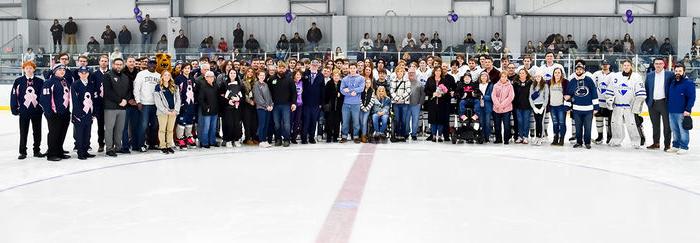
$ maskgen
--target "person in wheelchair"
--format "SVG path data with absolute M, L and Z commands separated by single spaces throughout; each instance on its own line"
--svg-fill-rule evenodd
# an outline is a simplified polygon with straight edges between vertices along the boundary
M 387 127 L 389 118 L 389 114 L 391 107 L 391 99 L 387 96 L 385 86 L 379 86 L 376 91 L 376 96 L 372 100 L 372 117 L 373 127 L 375 131 L 371 140 L 377 143 L 387 143 L 387 139 L 386 132 Z
M 465 142 L 472 144 L 475 142 L 481 143 L 481 134 L 478 116 L 474 109 L 479 105 L 479 102 L 482 95 L 477 82 L 473 81 L 470 74 L 466 73 L 456 85 L 455 95 L 458 99 L 458 112 L 456 116 L 456 126 L 451 133 L 452 141 L 453 145 L 457 143 L 462 144 Z

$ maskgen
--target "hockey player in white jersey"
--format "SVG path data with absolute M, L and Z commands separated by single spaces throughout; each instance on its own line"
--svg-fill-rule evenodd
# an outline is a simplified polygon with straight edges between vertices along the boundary
M 604 138 L 603 134 L 605 129 L 607 136 L 605 142 L 609 143 L 612 137 L 612 133 L 610 124 L 610 120 L 612 112 L 612 110 L 608 108 L 606 102 L 607 102 L 606 93 L 609 82 L 609 77 L 613 74 L 610 69 L 610 64 L 607 60 L 603 60 L 601 64 L 601 70 L 595 72 L 592 76 L 597 88 L 599 100 L 600 108 L 599 112 L 596 114 L 595 118 L 598 135 L 595 141 L 596 144 L 602 144 Z
M 538 68 L 543 71 L 544 77 L 543 75 L 544 80 L 548 82 L 552 79 L 553 75 L 553 71 L 557 68 L 561 69 L 563 73 L 563 76 L 566 77 L 565 69 L 562 65 L 558 63 L 554 63 L 554 54 L 551 52 L 547 52 L 545 55 L 545 62 Z
M 622 72 L 612 74 L 609 80 L 611 81 L 606 91 L 607 101 L 607 106 L 612 108 L 612 116 L 611 120 L 612 134 L 611 146 L 620 146 L 625 137 L 625 126 L 630 137 L 633 147 L 637 149 L 641 148 L 640 141 L 641 139 L 634 114 L 641 113 L 642 106 L 646 98 L 646 92 L 641 75 L 632 71 L 632 64 L 630 60 L 625 60 L 622 65 Z

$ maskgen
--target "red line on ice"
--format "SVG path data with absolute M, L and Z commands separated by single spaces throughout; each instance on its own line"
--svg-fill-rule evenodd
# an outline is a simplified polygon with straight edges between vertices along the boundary
M 376 148 L 376 145 L 363 145 L 352 167 L 349 172 L 341 189 L 338 194 L 334 203 L 316 239 L 316 243 L 345 243 L 349 242 L 358 210 L 361 201 Z

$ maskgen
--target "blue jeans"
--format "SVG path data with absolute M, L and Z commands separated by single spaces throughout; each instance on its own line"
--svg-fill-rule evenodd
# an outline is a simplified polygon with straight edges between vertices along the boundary
M 381 115 L 381 116 L 377 114 L 373 114 L 372 117 L 373 125 L 375 129 L 375 133 L 376 132 L 380 134 L 384 134 L 386 130 L 387 126 L 388 118 L 388 114 Z
M 368 129 L 368 125 L 370 112 L 368 112 L 360 111 L 360 118 L 361 134 L 366 136 L 367 135 L 368 135 L 367 131 Z M 376 130 L 376 127 L 375 128 Z
M 351 122 L 353 126 L 353 129 L 352 133 L 354 137 L 359 137 L 360 127 L 359 121 L 360 119 L 359 115 L 360 111 L 360 104 L 343 104 L 341 112 L 342 112 L 342 120 L 341 137 L 349 136 L 350 134 L 349 128 Z
M 511 129 L 510 124 L 511 112 L 507 112 L 503 113 L 495 113 L 494 122 L 495 129 L 496 133 L 496 141 L 500 141 L 507 142 L 511 137 Z M 503 132 L 504 134 L 501 133 Z
M 476 105 L 475 112 L 477 113 L 479 121 L 480 126 L 482 129 L 482 134 L 484 142 L 488 141 L 491 134 L 492 128 L 491 119 L 492 121 L 492 112 L 491 107 L 481 107 L 480 105 Z
M 475 111 L 477 107 L 480 106 L 480 101 L 477 99 L 463 99 L 465 100 L 460 100 L 458 108 L 458 115 L 462 115 L 466 112 L 467 108 L 475 107 L 474 108 Z
M 280 135 L 285 141 L 290 141 L 290 134 L 291 126 L 290 122 L 291 112 L 291 104 L 275 104 L 272 112 L 273 114 L 273 118 L 275 126 L 276 134 Z M 279 136 L 274 139 L 280 139 Z
M 591 144 L 591 138 L 592 134 L 591 130 L 593 115 L 593 111 L 573 111 L 573 116 L 575 121 L 576 137 L 577 144 Z
M 421 112 L 421 106 L 422 105 L 419 104 L 415 105 L 408 105 L 408 114 L 405 123 L 407 127 L 410 121 L 411 126 L 411 130 L 410 134 L 412 137 L 417 136 L 417 132 L 419 128 L 419 119 Z
M 551 115 L 554 135 L 560 137 L 564 137 L 566 133 L 566 112 L 568 108 L 568 107 L 561 105 L 563 106 L 555 106 L 551 107 Z
M 152 38 L 153 34 L 151 33 L 147 34 L 143 34 L 142 32 L 142 51 L 145 52 L 149 52 L 150 50 L 150 45 L 152 42 Z
M 444 125 L 440 124 L 430 124 L 431 128 L 431 134 L 436 140 L 437 138 L 437 137 L 441 135 L 444 136 Z
M 133 107 L 126 107 L 126 119 L 122 137 L 122 150 L 127 151 L 130 149 L 137 150 L 135 138 L 136 131 L 140 130 L 139 126 L 140 124 L 140 113 L 137 108 Z
M 394 121 L 394 125 L 393 127 L 395 128 L 394 133 L 398 136 L 404 136 L 408 134 L 407 131 L 406 127 L 408 124 L 406 123 L 408 115 L 408 105 L 406 104 L 393 104 L 395 119 L 392 121 Z
M 201 118 L 202 123 L 199 124 L 202 132 L 199 137 L 200 142 L 200 146 L 207 146 L 216 144 L 217 123 L 218 117 L 217 115 L 202 115 Z
M 518 109 L 517 108 L 516 113 L 518 124 L 517 123 L 518 132 L 518 136 L 523 138 L 525 139 L 529 137 L 530 121 L 530 117 L 532 110 L 528 109 Z
M 672 147 L 680 149 L 688 150 L 689 140 L 689 131 L 682 128 L 683 114 L 681 113 L 669 113 L 669 118 L 673 136 Z
M 258 136 L 263 142 L 267 136 L 269 121 L 271 116 L 271 112 L 263 109 L 256 109 L 257 112 L 258 130 L 257 129 Z
M 143 105 L 143 109 L 141 111 L 140 119 L 138 129 L 135 129 L 135 133 L 133 138 L 135 141 L 136 149 L 144 147 L 146 143 L 146 137 L 149 141 L 153 141 L 157 140 L 158 124 L 156 113 L 156 109 L 155 105 Z M 149 145 L 155 145 L 154 143 Z

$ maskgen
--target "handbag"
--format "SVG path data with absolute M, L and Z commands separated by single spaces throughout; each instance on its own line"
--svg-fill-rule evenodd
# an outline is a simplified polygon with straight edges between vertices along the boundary
M 684 116 L 683 119 L 682 124 L 682 128 L 686 130 L 692 130 L 693 126 L 693 122 L 691 117 L 689 116 Z

